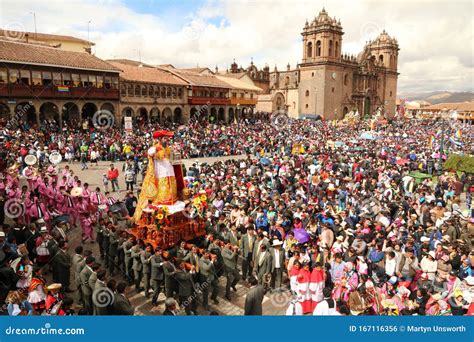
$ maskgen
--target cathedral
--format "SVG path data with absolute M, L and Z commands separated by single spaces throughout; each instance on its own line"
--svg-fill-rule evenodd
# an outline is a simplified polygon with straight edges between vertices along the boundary
M 276 69 L 269 74 L 269 89 L 267 94 L 260 95 L 257 110 L 271 111 L 280 110 L 286 110 L 291 117 L 299 118 L 315 115 L 321 116 L 328 120 L 341 119 L 350 111 L 358 111 L 362 116 L 372 115 L 378 112 L 389 118 L 395 116 L 397 83 L 398 44 L 396 39 L 391 37 L 384 31 L 374 40 L 367 42 L 363 50 L 356 57 L 342 53 L 342 38 L 344 33 L 340 21 L 330 17 L 324 8 L 312 22 L 306 22 L 301 34 L 303 38 L 303 54 L 302 61 L 294 70 L 288 65 L 286 70 L 280 71 Z

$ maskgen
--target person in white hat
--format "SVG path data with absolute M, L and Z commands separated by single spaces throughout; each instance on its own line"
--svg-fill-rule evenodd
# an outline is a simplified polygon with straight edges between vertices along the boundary
M 430 251 L 427 255 L 423 257 L 420 263 L 420 267 L 423 272 L 426 273 L 429 280 L 432 281 L 435 279 L 435 275 L 437 270 L 438 264 L 436 260 L 435 252 L 434 251 Z
M 271 271 L 272 275 L 271 284 L 272 289 L 277 291 L 281 291 L 281 287 L 285 258 L 285 254 L 281 247 L 283 245 L 282 241 L 275 239 L 272 244 L 272 248 L 270 249 L 270 253 L 272 257 L 272 264 Z

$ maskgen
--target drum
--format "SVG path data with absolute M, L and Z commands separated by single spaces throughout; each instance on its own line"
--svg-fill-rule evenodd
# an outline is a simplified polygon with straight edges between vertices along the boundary
M 117 214 L 123 216 L 127 216 L 128 214 L 128 212 L 123 202 L 118 202 L 116 203 L 115 203 L 109 207 L 109 211 L 115 214 Z
M 69 214 L 66 214 L 58 216 L 52 219 L 52 225 L 56 225 L 62 223 L 68 223 L 70 220 L 70 216 Z
M 70 193 L 72 197 L 78 197 L 82 195 L 83 189 L 80 187 L 74 187 L 71 191 Z
M 98 209 L 102 211 L 107 209 L 107 205 L 105 204 L 100 204 L 99 206 L 98 204 Z
M 33 155 L 28 155 L 26 156 L 25 156 L 24 160 L 25 164 L 31 166 L 36 164 L 37 162 L 37 157 Z
M 59 164 L 62 160 L 62 157 L 60 153 L 56 151 L 55 151 L 51 153 L 49 157 L 49 160 L 51 164 L 55 165 Z

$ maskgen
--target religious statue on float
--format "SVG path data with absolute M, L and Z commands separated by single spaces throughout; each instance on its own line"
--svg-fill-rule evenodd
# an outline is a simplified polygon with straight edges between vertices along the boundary
M 184 209 L 184 202 L 178 201 L 179 193 L 184 189 L 184 184 L 182 168 L 180 164 L 173 165 L 171 161 L 173 154 L 169 141 L 173 136 L 173 132 L 162 130 L 153 133 L 154 145 L 148 149 L 148 164 L 147 171 L 142 186 L 141 191 L 134 216 L 134 221 L 137 222 L 141 217 L 144 208 L 166 206 L 171 214 L 180 211 Z

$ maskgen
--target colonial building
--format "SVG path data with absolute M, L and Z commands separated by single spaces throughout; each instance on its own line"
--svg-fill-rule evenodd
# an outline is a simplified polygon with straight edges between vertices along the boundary
M 270 70 L 267 64 L 264 68 L 259 70 L 254 64 L 252 59 L 250 64 L 247 68 L 239 67 L 234 60 L 229 69 L 220 72 L 216 65 L 215 73 L 224 76 L 239 79 L 245 82 L 255 86 L 261 89 L 263 93 L 268 93 L 269 89 Z
M 169 122 L 184 122 L 185 118 L 185 112 L 189 112 L 188 105 L 188 83 L 180 77 L 175 75 L 167 70 L 134 61 L 126 60 L 109 60 L 108 62 L 115 67 L 120 70 L 120 102 L 119 109 L 122 119 L 127 116 L 134 118 L 137 123 L 150 121 L 162 123 Z
M 396 112 L 396 102 L 398 55 L 399 50 L 397 40 L 391 37 L 384 31 L 374 40 L 367 42 L 362 52 L 356 57 L 342 53 L 344 33 L 340 22 L 328 16 L 327 12 L 323 9 L 311 23 L 306 22 L 302 33 L 303 41 L 302 48 L 303 56 L 302 61 L 294 70 L 288 65 L 285 71 L 274 70 L 270 75 L 270 94 L 260 96 L 257 110 L 274 111 L 278 109 L 285 110 L 293 117 L 302 117 L 312 115 L 320 115 L 327 119 L 342 119 L 350 110 L 357 110 L 364 115 L 370 115 L 379 110 L 389 117 L 393 117 Z
M 50 34 L 30 32 L 26 32 L 9 30 L 0 29 L 0 39 L 33 44 L 42 45 L 58 48 L 69 51 L 80 52 L 86 52 L 91 53 L 91 49 L 95 44 L 87 40 L 75 37 L 63 35 Z
M 28 122 L 32 125 L 39 124 L 45 120 L 54 120 L 60 124 L 66 121 L 77 125 L 87 121 L 92 125 L 91 118 L 100 110 L 106 110 L 116 116 L 119 103 L 119 70 L 108 63 L 86 52 L 77 52 L 41 45 L 8 40 L 0 40 L 0 118 L 4 119 Z

